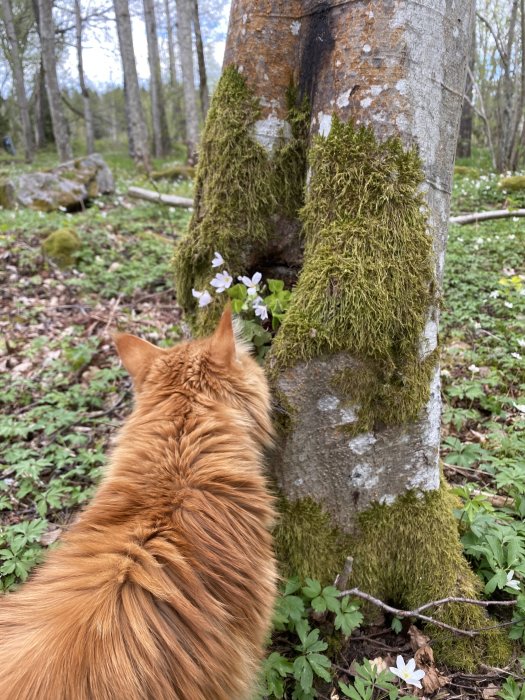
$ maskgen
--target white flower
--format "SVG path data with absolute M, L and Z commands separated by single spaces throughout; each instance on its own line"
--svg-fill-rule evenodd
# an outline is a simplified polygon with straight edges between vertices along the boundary
M 240 281 L 247 287 L 247 291 L 248 295 L 252 296 L 256 294 L 257 290 L 257 286 L 263 276 L 260 272 L 256 272 L 251 279 L 247 276 L 239 276 L 238 279 Z
M 213 269 L 214 268 L 219 267 L 223 265 L 224 264 L 224 260 L 220 253 L 216 251 L 214 253 L 214 257 L 211 264 Z
M 514 407 L 520 412 L 523 413 L 525 413 L 525 404 L 518 404 L 514 403 Z
M 519 347 L 524 348 L 525 348 L 525 338 L 521 338 L 517 340 Z
M 231 286 L 233 279 L 231 275 L 227 271 L 223 271 L 216 274 L 216 275 L 210 282 L 211 286 L 216 288 L 217 293 L 222 293 Z
M 500 294 L 499 290 L 495 290 L 491 292 L 490 291 L 489 297 L 492 298 L 498 298 Z
M 480 370 L 481 369 L 474 364 L 471 364 L 468 368 L 468 370 L 472 372 L 473 374 L 478 373 L 479 373 Z
M 253 307 L 254 309 L 255 315 L 261 319 L 263 321 L 268 319 L 268 312 L 267 308 L 264 304 L 260 304 L 258 305 Z
M 514 358 L 519 360 L 520 358 L 521 360 L 521 354 L 517 352 L 511 352 L 510 355 Z
M 514 579 L 514 570 L 509 570 L 507 573 L 506 587 L 509 587 L 515 590 L 520 590 L 520 584 L 518 580 Z
M 504 305 L 505 307 L 509 308 L 513 308 L 513 306 L 512 302 L 506 301 L 505 300 Z
M 390 667 L 390 671 L 408 684 L 420 688 L 422 688 L 420 681 L 425 675 L 425 672 L 421 670 L 415 670 L 416 663 L 414 658 L 411 658 L 406 665 L 401 655 L 397 655 L 396 667 Z
M 205 290 L 203 291 L 199 291 L 192 288 L 192 297 L 199 299 L 198 303 L 199 307 L 204 307 L 211 303 L 212 298 L 209 292 Z

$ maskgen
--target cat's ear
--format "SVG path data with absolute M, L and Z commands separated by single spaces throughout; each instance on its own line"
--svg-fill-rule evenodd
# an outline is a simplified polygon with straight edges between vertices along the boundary
M 230 303 L 228 302 L 222 315 L 217 328 L 212 337 L 212 348 L 214 357 L 223 364 L 228 365 L 236 359 L 235 333 L 234 335 L 232 312 Z
M 155 359 L 162 354 L 162 350 L 145 340 L 130 334 L 121 333 L 117 333 L 112 336 L 123 365 L 131 376 L 136 384 L 140 383 L 144 376 L 147 370 Z

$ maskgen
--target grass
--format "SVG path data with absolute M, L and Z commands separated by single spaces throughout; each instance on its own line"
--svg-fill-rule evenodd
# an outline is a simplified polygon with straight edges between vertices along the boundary
M 170 280 L 173 243 L 187 225 L 187 213 L 126 200 L 125 191 L 130 183 L 151 186 L 144 178 L 135 178 L 128 157 L 115 153 L 107 157 L 117 175 L 117 192 L 81 214 L 0 211 L 1 299 L 5 313 L 0 319 L 0 441 L 2 445 L 0 481 L 0 590 L 8 590 L 25 578 L 48 546 L 52 546 L 77 509 L 90 497 L 102 471 L 111 436 L 130 407 L 130 384 L 115 358 L 108 332 L 117 327 L 139 334 L 155 342 L 173 342 L 184 332 Z M 524 656 L 525 626 L 525 596 L 521 593 L 525 572 L 525 365 L 525 232 L 520 221 L 509 219 L 450 229 L 442 316 L 443 452 L 444 471 L 460 499 L 456 514 L 462 529 L 464 548 L 489 597 L 516 598 L 518 604 L 508 633 L 517 643 L 517 657 Z M 480 177 L 458 176 L 454 182 L 453 213 L 505 206 L 523 206 L 520 193 L 504 193 L 496 176 L 480 169 Z M 42 253 L 41 242 L 51 231 L 72 225 L 83 244 L 71 267 L 61 269 Z M 350 645 L 331 654 L 342 667 L 362 658 L 363 648 Z M 160 188 L 191 196 L 191 183 L 165 183 Z M 51 156 L 42 156 L 37 165 L 51 164 Z M 521 676 L 524 659 L 511 670 Z

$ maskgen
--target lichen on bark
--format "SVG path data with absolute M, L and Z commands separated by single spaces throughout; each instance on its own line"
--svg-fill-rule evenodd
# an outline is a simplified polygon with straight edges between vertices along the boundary
M 427 231 L 427 210 L 421 188 L 424 176 L 416 148 L 405 150 L 399 138 L 390 138 L 383 142 L 377 140 L 371 128 L 357 127 L 351 122 L 344 124 L 334 117 L 329 135 L 316 137 L 309 154 L 311 173 L 306 202 L 301 212 L 306 243 L 304 264 L 288 311 L 273 345 L 268 363 L 275 377 L 283 368 L 320 355 L 346 351 L 366 364 L 368 371 L 356 373 L 351 370 L 333 380 L 344 389 L 352 403 L 359 406 L 359 421 L 350 429 L 360 432 L 372 429 L 376 421 L 392 424 L 415 420 L 429 397 L 430 380 L 436 364 L 436 356 L 421 358 L 421 338 L 432 307 L 436 302 L 435 266 L 431 237 Z
M 191 293 L 192 287 L 201 290 L 207 286 L 212 276 L 210 265 L 215 249 L 220 251 L 232 276 L 248 272 L 264 254 L 274 225 L 273 217 L 281 213 L 290 216 L 294 216 L 302 203 L 306 156 L 307 105 L 295 105 L 295 92 L 290 88 L 288 118 L 292 138 L 283 137 L 273 155 L 255 139 L 254 129 L 261 112 L 259 101 L 236 68 L 229 66 L 223 73 L 212 100 L 202 138 L 196 178 L 195 210 L 190 223 L 188 233 L 176 250 L 174 262 L 178 301 L 188 311 L 195 312 L 195 301 Z M 225 300 L 218 299 L 194 316 L 194 328 L 197 334 L 208 332 L 215 323 Z

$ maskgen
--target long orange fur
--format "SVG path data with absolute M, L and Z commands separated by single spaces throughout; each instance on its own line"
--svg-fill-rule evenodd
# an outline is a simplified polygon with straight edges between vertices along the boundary
M 255 680 L 272 614 L 276 576 L 269 531 L 274 518 L 273 503 L 262 472 L 263 449 L 271 442 L 269 391 L 261 369 L 241 346 L 236 349 L 230 312 L 226 310 L 213 337 L 162 350 L 132 336 L 120 335 L 115 339 L 122 361 L 135 380 L 135 408 L 120 433 L 106 474 L 93 500 L 27 585 L 0 600 L 0 699 L 5 700 L 246 700 L 253 696 Z

